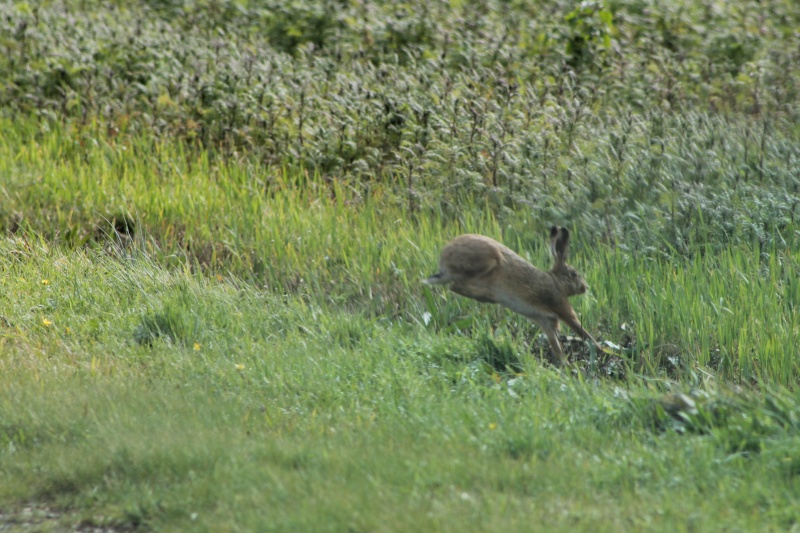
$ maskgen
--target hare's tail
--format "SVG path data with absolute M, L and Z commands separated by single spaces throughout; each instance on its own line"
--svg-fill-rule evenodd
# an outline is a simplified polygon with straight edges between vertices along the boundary
M 422 280 L 423 283 L 431 285 L 440 285 L 449 283 L 454 280 L 447 274 L 443 272 L 439 272 L 427 278 Z

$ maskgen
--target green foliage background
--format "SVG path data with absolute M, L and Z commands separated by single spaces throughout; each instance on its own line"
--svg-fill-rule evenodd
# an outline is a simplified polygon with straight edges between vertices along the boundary
M 143 135 L 150 139 L 179 139 L 192 149 L 210 149 L 213 158 L 259 163 L 257 190 L 267 195 L 282 174 L 308 175 L 310 180 L 341 183 L 366 202 L 377 184 L 389 184 L 397 194 L 381 200 L 403 202 L 411 212 L 441 211 L 449 219 L 458 219 L 463 197 L 483 197 L 503 220 L 523 210 L 536 221 L 575 224 L 587 238 L 622 244 L 644 254 L 657 244 L 691 255 L 695 246 L 757 240 L 767 244 L 793 224 L 798 214 L 798 81 L 800 8 L 789 0 L 761 2 L 631 1 L 575 2 L 243 2 L 6 2 L 0 14 L 0 110 L 14 121 L 33 116 L 70 124 L 64 154 L 79 157 L 86 143 L 99 139 Z M 0 212 L 0 223 L 8 227 L 15 205 L 6 201 Z

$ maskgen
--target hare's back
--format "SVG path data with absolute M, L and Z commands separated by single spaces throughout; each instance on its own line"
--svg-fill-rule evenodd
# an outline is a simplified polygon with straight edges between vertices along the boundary
M 480 235 L 466 234 L 458 237 L 453 240 L 443 249 L 440 264 L 441 270 L 452 276 L 466 278 L 481 276 L 489 273 L 502 263 L 502 245 L 493 239 Z

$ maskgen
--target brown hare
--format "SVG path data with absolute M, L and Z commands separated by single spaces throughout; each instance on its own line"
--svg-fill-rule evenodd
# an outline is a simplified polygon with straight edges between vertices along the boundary
M 442 251 L 439 266 L 440 272 L 422 281 L 432 285 L 450 285 L 449 289 L 460 295 L 482 302 L 500 304 L 538 324 L 547 336 L 555 358 L 552 362 L 557 365 L 566 362 L 557 334 L 560 320 L 564 322 L 585 340 L 592 342 L 600 354 L 603 348 L 582 326 L 567 297 L 585 293 L 588 287 L 584 279 L 574 268 L 567 264 L 570 234 L 566 228 L 552 226 L 550 234 L 550 250 L 555 262 L 548 273 L 538 269 L 507 247 L 491 238 L 481 235 L 467 234 L 454 238 Z

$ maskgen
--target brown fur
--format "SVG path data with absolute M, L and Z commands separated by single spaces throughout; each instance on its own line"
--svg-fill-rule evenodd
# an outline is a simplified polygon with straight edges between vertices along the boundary
M 550 271 L 539 270 L 506 246 L 486 236 L 471 234 L 461 235 L 446 245 L 441 254 L 439 273 L 423 281 L 429 284 L 450 284 L 450 290 L 460 295 L 486 303 L 497 303 L 521 314 L 540 326 L 547 337 L 558 365 L 566 361 L 558 338 L 559 320 L 564 322 L 585 340 L 591 341 L 601 353 L 603 349 L 582 326 L 574 310 L 569 302 L 568 297 L 586 292 L 587 286 L 581 275 L 567 263 L 570 235 L 568 229 L 552 226 L 550 237 L 550 249 L 555 261 Z

